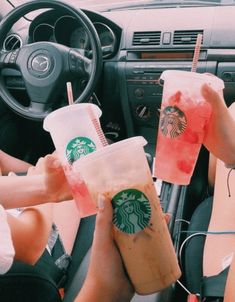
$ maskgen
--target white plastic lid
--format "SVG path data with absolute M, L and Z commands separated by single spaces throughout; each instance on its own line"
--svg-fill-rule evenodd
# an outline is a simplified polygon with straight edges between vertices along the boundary
M 160 77 L 160 79 L 164 80 L 164 81 L 169 79 L 170 78 L 176 78 L 181 77 L 189 79 L 189 76 L 191 80 L 192 79 L 198 80 L 204 83 L 207 83 L 213 87 L 211 88 L 217 89 L 215 90 L 220 90 L 224 89 L 224 81 L 219 78 L 218 77 L 208 73 L 200 73 L 188 71 L 176 70 L 166 70 L 164 71 L 163 71 Z
M 97 160 L 101 157 L 104 157 L 106 154 L 114 152 L 116 153 L 121 149 L 134 147 L 139 146 L 144 146 L 148 143 L 147 142 L 144 137 L 140 136 L 135 136 L 137 137 L 128 138 L 104 147 L 81 158 L 74 163 L 74 167 L 85 166 L 83 165 L 90 164 Z M 133 156 L 135 156 L 134 153 Z
M 56 110 L 52 112 L 46 116 L 43 123 L 43 127 L 46 131 L 50 131 L 50 127 L 48 126 L 54 121 L 52 120 L 56 117 L 57 118 L 61 116 L 61 115 L 65 115 L 67 113 L 71 112 L 71 110 L 76 111 L 78 111 L 86 109 L 89 107 L 92 108 L 93 112 L 99 119 L 102 114 L 102 112 L 98 106 L 94 104 L 88 103 L 80 103 L 78 104 L 74 104 L 63 107 Z

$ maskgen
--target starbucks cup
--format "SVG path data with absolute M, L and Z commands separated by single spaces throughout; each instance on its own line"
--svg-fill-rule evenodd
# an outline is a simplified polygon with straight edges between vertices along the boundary
M 44 120 L 43 126 L 46 131 L 50 132 L 50 134 L 59 157 L 64 167 L 67 178 L 72 190 L 74 199 L 76 203 L 81 217 L 83 217 L 95 214 L 97 210 L 93 203 L 91 202 L 89 194 L 79 174 L 74 172 L 71 167 L 76 161 L 90 153 L 91 153 L 103 147 L 105 138 L 99 123 L 99 119 L 102 112 L 97 105 L 86 103 L 75 104 L 58 109 L 49 114 Z
M 207 125 L 210 119 L 211 111 L 211 105 L 205 100 L 201 94 L 202 85 L 206 83 L 218 92 L 222 92 L 224 85 L 223 81 L 217 77 L 207 74 L 202 74 L 193 72 L 174 70 L 168 70 L 163 72 L 160 78 L 164 81 L 162 103 L 157 138 L 154 175 L 158 178 L 167 182 L 182 185 L 186 185 L 190 183 L 191 178 L 198 156 L 200 149 L 206 133 Z
M 86 103 L 81 104 L 75 104 L 61 108 L 52 112 L 44 119 L 43 128 L 50 133 L 54 144 L 58 154 L 62 162 L 72 164 L 81 157 L 86 155 L 102 147 L 103 147 L 102 142 L 95 126 L 94 125 L 92 118 L 95 118 L 98 122 L 102 112 L 97 105 Z
M 135 137 L 115 143 L 97 151 L 75 162 L 73 168 L 80 173 L 96 206 L 100 194 L 112 202 L 114 216 L 113 217 L 113 227 L 114 237 L 119 249 L 125 265 L 128 274 L 138 294 L 150 294 L 161 290 L 167 287 L 178 279 L 181 274 L 172 242 L 156 191 L 143 147 L 147 143 L 143 137 Z

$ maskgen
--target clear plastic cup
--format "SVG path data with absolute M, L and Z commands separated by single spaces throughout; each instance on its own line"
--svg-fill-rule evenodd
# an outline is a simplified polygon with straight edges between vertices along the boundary
M 98 106 L 93 104 L 85 103 L 81 104 L 75 104 L 58 109 L 49 114 L 44 120 L 43 127 L 46 131 L 50 132 L 52 139 L 59 157 L 62 162 L 71 164 L 81 157 L 95 151 L 103 146 L 102 142 L 95 126 L 92 120 L 91 111 L 92 109 L 92 113 L 98 122 L 102 113 Z
M 73 169 L 79 172 L 87 187 L 95 205 L 100 195 L 104 196 L 112 202 L 114 213 L 113 219 L 114 227 L 114 237 L 121 254 L 127 271 L 137 293 L 142 294 L 149 294 L 161 290 L 177 280 L 181 274 L 166 222 L 164 218 L 160 204 L 143 147 L 147 143 L 143 137 L 135 137 L 115 143 L 88 155 L 74 163 Z
M 45 118 L 43 126 L 46 131 L 50 132 L 51 137 L 55 146 L 58 155 L 64 167 L 65 173 L 72 190 L 74 199 L 78 209 L 80 217 L 85 217 L 97 213 L 97 209 L 91 199 L 88 191 L 78 172 L 77 174 L 72 170 L 72 166 L 76 161 L 90 153 L 91 153 L 103 147 L 105 138 L 99 123 L 99 119 L 102 113 L 97 105 L 86 103 L 80 104 L 73 104 L 54 111 Z
M 162 103 L 158 130 L 154 172 L 154 176 L 167 182 L 182 185 L 188 185 L 191 179 L 202 143 L 204 138 L 211 113 L 211 105 L 205 100 L 201 94 L 201 88 L 203 84 L 208 83 L 214 90 L 222 92 L 224 85 L 223 81 L 217 77 L 209 74 L 201 74 L 193 72 L 174 70 L 168 70 L 163 72 L 160 78 L 164 81 Z

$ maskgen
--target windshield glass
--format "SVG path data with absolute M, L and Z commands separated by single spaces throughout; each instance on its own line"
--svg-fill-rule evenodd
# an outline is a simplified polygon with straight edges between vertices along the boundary
M 225 5 L 235 5 L 235 0 L 178 0 L 65 0 L 63 1 L 81 8 L 85 8 L 89 9 L 90 8 L 102 11 L 116 9 L 120 9 L 124 8 L 126 9 L 131 8 L 129 9 L 136 8 L 145 8 L 159 6 L 159 7 L 166 6 L 176 7 L 185 6 L 190 6 Z M 28 2 L 31 0 L 6 0 L 11 3 L 15 6 Z M 34 0 L 32 1 L 38 1 Z

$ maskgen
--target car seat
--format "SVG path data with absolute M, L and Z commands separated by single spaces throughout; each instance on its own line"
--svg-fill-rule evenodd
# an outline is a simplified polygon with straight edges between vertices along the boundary
M 33 266 L 18 261 L 14 261 L 13 265 L 9 271 L 5 274 L 0 276 L 0 300 L 3 302 L 14 302 L 18 301 L 27 302 L 53 302 L 62 302 L 61 297 L 58 288 L 53 279 L 48 276 L 41 270 Z
M 219 274 L 215 276 L 207 277 L 203 277 L 203 253 L 206 236 L 210 220 L 212 209 L 213 201 L 213 197 L 208 197 L 197 207 L 192 216 L 188 229 L 188 235 L 185 241 L 184 260 L 182 264 L 187 289 L 192 293 L 199 294 L 202 301 L 223 301 L 225 285 L 228 271 L 228 267 Z

